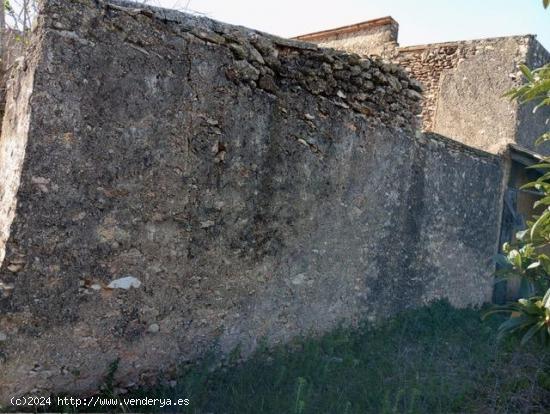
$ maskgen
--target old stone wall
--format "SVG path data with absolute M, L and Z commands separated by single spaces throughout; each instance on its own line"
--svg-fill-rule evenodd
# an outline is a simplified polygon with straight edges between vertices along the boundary
M 518 112 L 516 118 L 516 129 L 515 142 L 524 147 L 546 155 L 550 153 L 550 142 L 543 145 L 535 146 L 535 141 L 539 136 L 548 131 L 549 127 L 550 112 L 550 108 L 546 107 L 541 108 L 535 112 L 536 102 L 524 104 L 519 106 Z M 542 66 L 550 62 L 550 54 L 534 37 L 530 37 L 528 52 L 525 61 L 528 67 L 534 69 Z
M 365 56 L 384 56 L 394 50 L 397 46 L 397 42 L 399 27 L 398 23 L 390 17 L 386 17 L 358 24 L 296 37 L 296 39 L 317 44 L 322 47 L 345 50 L 351 53 L 356 53 Z
M 5 255 L 0 272 L 0 401 L 23 394 L 94 392 L 114 360 L 120 360 L 116 381 L 125 386 L 148 381 L 161 372 L 168 378 L 181 362 L 198 357 L 210 348 L 225 354 L 240 344 L 248 354 L 263 337 L 273 344 L 299 335 L 324 332 L 338 324 L 378 318 L 441 297 L 460 307 L 489 301 L 492 290 L 490 258 L 496 246 L 502 172 L 500 159 L 436 135 L 417 134 L 418 88 L 398 66 L 283 39 L 189 15 L 128 3 L 49 0 L 44 4 L 26 56 L 12 72 L 0 144 L 0 244 Z
M 472 146 L 495 153 L 502 152 L 508 144 L 515 141 L 518 105 L 502 97 L 509 90 L 521 81 L 521 74 L 518 68 L 519 64 L 527 61 L 527 55 L 531 39 L 530 35 L 524 37 L 510 37 L 427 46 L 415 49 L 400 49 L 395 60 L 405 67 L 410 69 L 411 75 L 419 80 L 425 86 L 423 110 L 424 129 L 436 132 Z
M 16 60 L 22 55 L 25 47 L 25 41 L 18 31 L 8 29 L 4 33 L 2 38 L 3 46 L 3 55 L 0 64 L 0 118 L 1 120 L 4 114 L 6 95 L 6 85 L 9 80 L 9 74 L 12 67 L 16 64 Z
M 424 96 L 422 116 L 424 130 L 436 132 L 476 147 L 494 152 L 513 140 L 515 129 L 515 113 L 517 106 L 501 98 L 506 91 L 516 84 L 519 63 L 525 62 L 530 38 L 525 36 L 459 42 L 398 48 L 390 59 L 407 69 L 411 76 L 420 81 L 424 88 Z
M 494 153 L 504 152 L 509 143 L 516 143 L 530 149 L 535 149 L 534 142 L 547 128 L 546 121 L 550 114 L 548 107 L 533 115 L 534 104 L 521 106 L 502 97 L 505 92 L 523 81 L 519 66 L 523 62 L 534 69 L 550 61 L 550 55 L 538 42 L 534 36 L 516 36 L 405 47 L 397 47 L 397 24 L 383 26 L 390 35 L 383 37 L 359 29 L 355 25 L 297 37 L 313 43 L 366 56 L 376 54 L 404 68 L 423 88 L 422 110 L 421 117 L 423 130 L 438 133 L 477 148 Z M 395 27 L 395 32 L 390 31 L 390 27 Z
M 21 32 L 11 29 L 6 29 L 2 39 L 4 48 L 2 66 L 4 71 L 9 70 L 15 63 L 16 59 L 20 57 L 23 53 L 25 48 L 26 41 Z

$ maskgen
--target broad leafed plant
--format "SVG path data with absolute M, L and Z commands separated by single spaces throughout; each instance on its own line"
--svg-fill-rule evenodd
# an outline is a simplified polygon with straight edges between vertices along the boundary
M 512 244 L 506 243 L 503 247 L 503 254 L 498 258 L 502 268 L 498 273 L 502 277 L 519 276 L 532 293 L 530 297 L 523 298 L 514 303 L 495 307 L 484 316 L 496 313 L 507 313 L 511 317 L 499 327 L 499 337 L 516 334 L 522 337 L 521 343 L 523 344 L 536 337 L 544 344 L 550 344 L 550 258 L 546 252 L 550 251 L 550 157 L 545 157 L 543 162 L 530 167 L 543 172 L 538 179 L 525 185 L 522 189 L 536 190 L 541 196 L 534 204 L 534 209 L 538 212 L 527 223 L 527 229 L 516 233 L 516 241 Z M 550 63 L 535 70 L 531 70 L 522 64 L 521 70 L 526 80 L 525 84 L 511 90 L 506 95 L 522 104 L 529 102 L 535 102 L 534 112 L 550 104 Z M 550 140 L 550 131 L 543 134 L 537 141 L 537 146 Z M 550 6 L 550 0 L 544 0 L 544 7 Z

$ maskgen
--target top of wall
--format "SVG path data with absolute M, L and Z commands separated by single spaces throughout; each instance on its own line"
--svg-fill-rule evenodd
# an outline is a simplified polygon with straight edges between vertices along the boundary
M 290 39 L 284 38 L 254 29 L 222 22 L 202 16 L 198 16 L 172 9 L 159 7 L 127 0 L 110 0 L 99 2 L 106 6 L 115 9 L 123 10 L 135 14 L 142 14 L 154 19 L 164 22 L 176 23 L 189 30 L 193 29 L 220 32 L 231 30 L 240 32 L 249 36 L 260 35 L 267 37 L 274 43 L 283 46 L 294 47 L 302 49 L 311 49 L 313 50 L 319 48 L 314 44 L 308 44 Z
M 356 53 L 363 56 L 385 56 L 396 48 L 399 30 L 399 25 L 392 17 L 385 17 L 379 19 L 363 22 L 356 24 L 299 36 L 294 39 L 315 43 L 321 46 Z
M 332 40 L 343 35 L 349 36 L 355 34 L 362 34 L 370 31 L 374 29 L 386 26 L 390 26 L 394 28 L 397 35 L 397 30 L 399 26 L 397 21 L 390 16 L 380 18 L 366 21 L 350 25 L 348 25 L 332 29 L 301 35 L 293 38 L 297 40 L 320 42 Z M 397 41 L 397 37 L 396 35 L 394 40 Z
M 321 44 L 344 37 L 348 38 L 356 36 L 360 37 L 368 34 L 368 32 L 381 27 L 390 27 L 394 30 L 398 30 L 399 26 L 398 22 L 390 16 L 379 18 L 339 27 L 306 34 L 293 37 L 292 39 Z M 524 35 L 504 36 L 464 40 L 431 43 L 398 47 L 398 52 L 415 52 L 429 49 L 471 45 L 480 42 L 489 42 L 498 41 L 506 39 L 524 39 L 528 38 L 535 40 L 537 35 L 531 34 Z M 390 40 L 397 43 L 397 31 L 395 31 L 394 38 Z
M 327 99 L 338 107 L 350 110 L 367 117 L 374 123 L 380 122 L 387 126 L 416 130 L 421 90 L 418 84 L 410 79 L 408 74 L 397 65 L 351 53 L 321 48 L 316 45 L 294 40 L 282 38 L 247 28 L 223 23 L 204 17 L 196 16 L 177 11 L 139 4 L 123 0 L 97 1 L 97 7 L 146 19 L 152 24 L 165 26 L 165 30 L 171 30 L 194 38 L 209 45 L 223 48 L 233 57 L 233 64 L 226 67 L 226 75 L 232 81 L 246 84 L 276 96 L 279 90 L 290 91 L 300 94 L 306 92 L 320 99 Z M 49 0 L 44 5 L 49 9 L 44 15 L 58 15 L 62 20 L 67 6 L 61 0 Z M 73 37 L 78 35 L 78 28 L 62 29 L 64 35 Z M 54 29 L 64 28 L 63 20 L 52 24 Z M 84 7 L 77 2 L 71 2 L 71 7 Z
M 451 48 L 465 46 L 471 46 L 480 43 L 492 43 L 510 39 L 515 40 L 536 39 L 536 36 L 531 34 L 524 35 L 504 36 L 466 40 L 452 41 L 433 43 L 398 47 L 397 51 L 400 53 L 419 52 L 432 49 Z

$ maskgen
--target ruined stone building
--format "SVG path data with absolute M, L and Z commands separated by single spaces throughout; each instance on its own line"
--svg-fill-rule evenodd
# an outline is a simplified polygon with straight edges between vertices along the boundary
M 402 47 L 398 43 L 398 24 L 391 16 L 354 25 L 299 36 L 295 39 L 366 56 L 379 56 L 400 66 L 413 78 L 421 83 L 423 90 L 423 98 L 421 118 L 423 130 L 441 134 L 472 147 L 496 154 L 506 151 L 510 143 L 529 150 L 541 150 L 534 148 L 534 140 L 546 130 L 547 112 L 540 111 L 533 118 L 532 107 L 521 107 L 516 103 L 500 99 L 503 93 L 516 85 L 521 76 L 517 65 L 524 63 L 531 67 L 538 67 L 550 61 L 550 55 L 540 44 L 533 35 L 507 37 Z
M 470 146 L 500 156 L 504 164 L 504 182 L 507 187 L 503 196 L 503 216 L 501 222 L 501 243 L 512 240 L 516 231 L 525 227 L 525 218 L 532 214 L 532 207 L 536 196 L 532 192 L 520 190 L 522 185 L 536 178 L 538 172 L 525 170 L 525 166 L 531 165 L 541 158 L 539 154 L 550 155 L 548 146 L 535 147 L 534 141 L 547 130 L 550 111 L 546 109 L 533 113 L 534 104 L 521 106 L 502 98 L 503 94 L 521 81 L 521 73 L 517 70 L 521 62 L 534 69 L 550 61 L 550 55 L 532 35 L 506 37 L 402 47 L 398 43 L 398 24 L 391 16 L 352 25 L 299 36 L 297 39 L 366 56 L 379 56 L 402 67 L 413 78 L 421 83 L 423 91 L 421 122 L 423 130 L 440 134 Z M 501 292 L 505 285 L 496 286 L 496 300 L 512 299 L 517 292 L 515 283 L 509 283 L 508 294 Z
M 5 64 L 5 104 L 0 145 L 0 404 L 18 394 L 83 393 L 96 391 L 114 359 L 120 361 L 115 381 L 126 387 L 175 374 L 177 366 L 212 350 L 223 356 L 239 345 L 248 355 L 263 338 L 275 345 L 298 335 L 323 333 L 342 322 L 349 324 L 386 317 L 393 312 L 444 298 L 460 308 L 492 300 L 494 267 L 490 259 L 498 249 L 511 191 L 521 175 L 519 165 L 537 159 L 532 143 L 543 127 L 541 117 L 534 120 L 528 110 L 498 97 L 521 81 L 516 64 L 523 60 L 533 65 L 549 57 L 531 36 L 402 48 L 397 45 L 397 24 L 389 18 L 303 37 L 307 42 L 286 39 L 177 12 L 116 0 L 46 0 L 41 6 L 36 26 L 22 55 Z

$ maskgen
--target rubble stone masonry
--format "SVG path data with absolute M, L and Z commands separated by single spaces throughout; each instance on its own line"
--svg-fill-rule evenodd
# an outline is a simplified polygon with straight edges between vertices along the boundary
M 550 111 L 547 107 L 532 115 L 534 105 L 521 106 L 504 98 L 502 94 L 524 81 L 518 67 L 523 62 L 534 69 L 550 61 L 550 54 L 539 44 L 534 36 L 528 35 L 402 47 L 398 47 L 395 21 L 391 17 L 335 29 L 301 36 L 297 38 L 326 47 L 332 47 L 365 56 L 379 56 L 404 68 L 412 78 L 418 80 L 423 89 L 421 121 L 423 130 L 439 133 L 466 144 L 495 154 L 504 152 L 510 143 L 516 143 L 535 151 L 534 142 L 545 130 Z M 384 37 L 366 32 L 361 27 L 376 27 L 377 32 L 391 34 Z
M 0 250 L 3 260 L 0 272 L 0 404 L 17 395 L 94 393 L 116 359 L 120 361 L 114 382 L 125 387 L 172 376 L 180 365 L 211 350 L 221 357 L 240 345 L 246 356 L 264 339 L 270 344 L 285 342 L 298 335 L 319 334 L 339 325 L 383 318 L 394 312 L 446 297 L 455 306 L 477 305 L 491 299 L 493 268 L 488 260 L 495 252 L 501 196 L 502 164 L 500 158 L 435 134 L 422 134 L 417 130 L 421 87 L 397 65 L 273 36 L 185 14 L 127 2 L 49 0 L 43 3 L 27 52 L 10 71 L 0 145 Z

